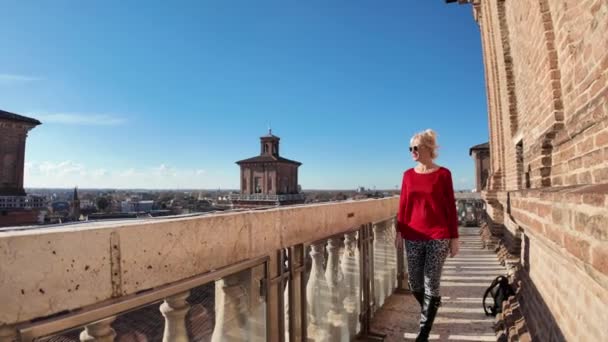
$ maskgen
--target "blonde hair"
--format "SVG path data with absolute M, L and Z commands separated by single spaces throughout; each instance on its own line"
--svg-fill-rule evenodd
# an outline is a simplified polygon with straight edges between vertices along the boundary
M 416 141 L 425 146 L 431 149 L 431 158 L 436 159 L 438 155 L 437 150 L 439 147 L 436 142 L 437 135 L 435 131 L 431 129 L 427 129 L 427 130 L 417 133 L 410 139 L 410 144 L 412 144 Z

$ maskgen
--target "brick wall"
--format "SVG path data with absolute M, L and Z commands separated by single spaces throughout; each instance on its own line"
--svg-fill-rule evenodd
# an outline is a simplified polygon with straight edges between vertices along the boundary
M 542 0 L 526 1 L 504 0 L 473 0 L 474 13 L 480 29 L 484 58 L 490 134 L 491 170 L 489 189 L 483 194 L 488 204 L 489 226 L 507 258 L 520 258 L 521 307 L 534 337 L 541 341 L 565 340 L 582 341 L 608 340 L 608 210 L 608 0 Z
M 24 225 L 30 225 L 38 223 L 38 210 L 31 210 L 27 209 L 23 210 L 0 210 L 0 227 L 8 227 Z

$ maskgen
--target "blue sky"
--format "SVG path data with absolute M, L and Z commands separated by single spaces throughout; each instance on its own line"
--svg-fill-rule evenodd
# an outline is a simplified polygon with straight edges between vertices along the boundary
M 304 189 L 347 189 L 359 186 L 394 189 L 400 182 L 402 171 L 414 165 L 407 151 L 410 135 L 427 128 L 436 129 L 441 148 L 438 163 L 452 169 L 456 189 L 473 187 L 474 167 L 467 148 L 488 140 L 487 111 L 479 31 L 472 17 L 470 6 L 446 5 L 443 0 L 409 1 L 232 1 L 79 1 L 3 2 L 0 35 L 3 39 L 3 52 L 0 56 L 0 109 L 38 118 L 44 123 L 30 132 L 27 148 L 25 184 L 30 187 L 209 188 L 238 188 L 239 171 L 235 161 L 259 154 L 259 137 L 266 133 L 269 121 L 275 134 L 281 137 L 281 155 L 302 162 L 299 181 Z

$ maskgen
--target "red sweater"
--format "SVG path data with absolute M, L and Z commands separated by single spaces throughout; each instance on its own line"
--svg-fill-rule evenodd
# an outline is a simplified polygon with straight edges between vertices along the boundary
M 404 172 L 397 218 L 397 229 L 406 240 L 425 240 L 458 238 L 458 221 L 451 172 L 446 168 L 440 167 L 437 171 L 425 174 L 417 173 L 413 168 Z

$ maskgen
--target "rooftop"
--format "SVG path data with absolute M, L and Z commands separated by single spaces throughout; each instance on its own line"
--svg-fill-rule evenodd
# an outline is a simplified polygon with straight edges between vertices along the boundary
M 13 113 L 1 110 L 0 111 L 0 119 L 8 120 L 12 121 L 29 123 L 35 125 L 40 125 L 41 123 L 39 120 L 32 118 Z

